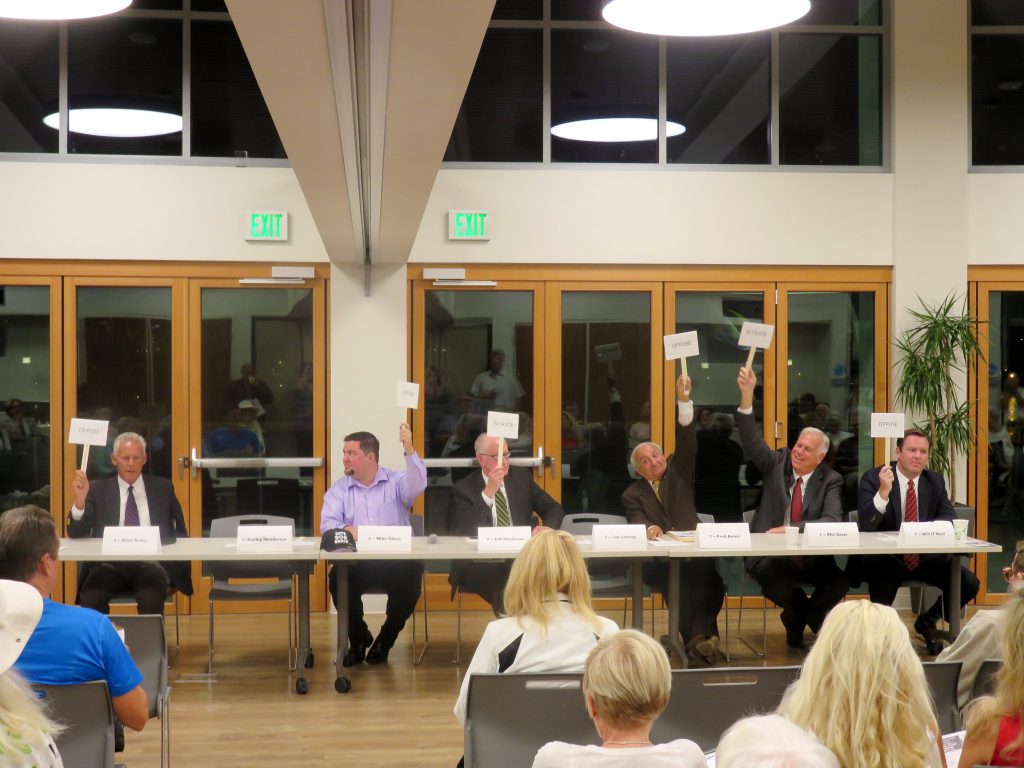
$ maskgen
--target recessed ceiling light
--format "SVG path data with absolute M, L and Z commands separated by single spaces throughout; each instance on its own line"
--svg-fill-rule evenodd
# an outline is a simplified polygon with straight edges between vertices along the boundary
M 0 17 L 28 20 L 62 20 L 86 18 L 110 14 L 123 10 L 131 4 L 131 0 L 0 0 Z
M 611 0 L 604 6 L 602 14 L 605 20 L 614 25 L 628 30 L 651 34 L 674 36 L 712 36 L 737 34 L 769 29 L 793 22 L 806 14 L 810 8 L 810 0 Z
M 582 141 L 603 142 L 625 142 L 657 140 L 658 120 L 653 118 L 596 118 L 568 122 L 553 126 L 550 133 L 560 138 Z M 666 125 L 667 136 L 676 136 L 685 132 L 685 126 L 669 120 Z
M 69 109 L 69 132 L 116 138 L 155 136 L 181 132 L 183 123 L 181 116 L 163 112 L 147 110 L 118 108 Z M 60 128 L 59 113 L 52 113 L 44 118 L 43 123 L 54 129 Z

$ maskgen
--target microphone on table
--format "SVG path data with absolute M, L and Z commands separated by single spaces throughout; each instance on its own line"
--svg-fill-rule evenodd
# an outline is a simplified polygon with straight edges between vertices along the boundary
M 428 542 L 431 544 L 437 544 L 438 542 L 438 537 L 436 533 L 431 533 L 428 538 Z

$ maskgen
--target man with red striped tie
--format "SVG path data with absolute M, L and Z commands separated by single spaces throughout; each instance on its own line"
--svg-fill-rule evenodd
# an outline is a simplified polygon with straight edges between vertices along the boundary
M 909 430 L 897 441 L 896 460 L 891 465 L 869 470 L 861 479 L 858 494 L 858 523 L 861 531 L 899 531 L 902 522 L 953 520 L 955 516 L 942 475 L 926 468 L 930 446 L 930 438 L 918 430 Z M 942 594 L 929 609 L 918 616 L 915 622 L 915 631 L 925 639 L 930 654 L 937 654 L 943 647 L 936 627 L 939 617 L 950 615 L 948 592 L 951 554 L 935 554 L 879 555 L 863 557 L 861 570 L 868 583 L 870 599 L 875 602 L 891 605 L 901 584 L 906 581 L 921 581 L 942 590 Z M 968 568 L 961 566 L 961 604 L 957 609 L 974 599 L 979 589 L 979 580 Z

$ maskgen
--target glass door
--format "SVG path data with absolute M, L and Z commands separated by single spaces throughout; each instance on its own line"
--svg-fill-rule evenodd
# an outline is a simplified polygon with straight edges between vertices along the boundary
M 189 421 L 187 461 L 191 468 L 191 525 L 195 535 L 209 535 L 212 519 L 245 514 L 264 514 L 292 519 L 297 536 L 315 536 L 319 530 L 318 513 L 325 490 L 326 441 L 325 316 L 323 280 L 311 280 L 301 286 L 241 286 L 237 280 L 191 280 L 188 312 L 193 329 L 189 383 L 192 404 Z M 325 589 L 321 567 L 311 590 L 312 610 L 322 610 Z M 277 610 L 279 604 L 247 603 L 229 610 Z M 202 579 L 196 593 L 204 606 L 209 583 Z

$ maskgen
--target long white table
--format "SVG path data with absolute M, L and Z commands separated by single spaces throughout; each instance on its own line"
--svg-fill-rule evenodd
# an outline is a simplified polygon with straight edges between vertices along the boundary
M 291 564 L 294 573 L 298 576 L 297 613 L 299 617 L 296 689 L 297 693 L 304 694 L 308 691 L 308 682 L 304 676 L 304 670 L 312 665 L 310 622 L 309 578 L 320 556 L 320 537 L 295 537 L 293 552 L 238 553 L 235 538 L 181 538 L 173 543 L 162 545 L 160 554 L 110 554 L 102 552 L 102 540 L 98 538 L 62 539 L 59 555 L 62 560 L 83 562 L 94 561 L 114 562 L 121 561 L 203 561 L 207 562 L 228 561 L 285 561 Z
M 670 556 L 669 595 L 669 641 L 685 665 L 686 656 L 679 643 L 678 613 L 673 608 L 678 605 L 680 585 L 679 558 L 707 557 L 820 556 L 864 555 L 947 554 L 971 555 L 982 552 L 997 553 L 1003 551 L 1001 546 L 976 539 L 968 539 L 965 543 L 931 547 L 905 547 L 898 544 L 896 532 L 860 532 L 858 546 L 805 547 L 802 543 L 788 546 L 784 534 L 752 533 L 750 549 L 717 549 L 701 548 L 695 543 L 681 543 L 668 549 Z M 949 590 L 951 610 L 948 619 L 951 637 L 955 639 L 960 630 L 960 557 L 953 557 L 951 561 L 950 585 Z

